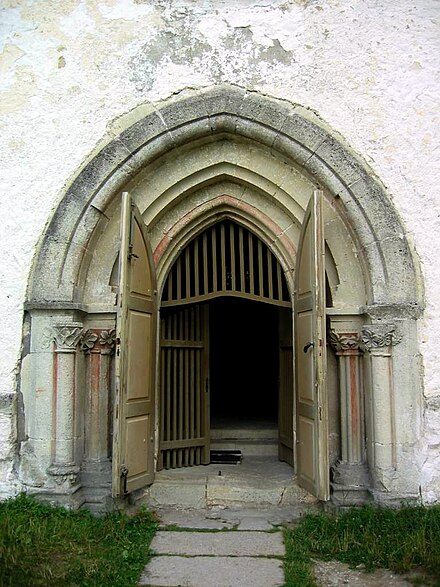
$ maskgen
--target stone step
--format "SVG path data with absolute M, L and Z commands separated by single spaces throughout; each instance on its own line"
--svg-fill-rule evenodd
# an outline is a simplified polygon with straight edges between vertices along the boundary
M 237 440 L 242 439 L 263 440 L 271 439 L 276 440 L 278 437 L 278 428 L 275 426 L 269 426 L 265 426 L 229 427 L 212 427 L 210 431 L 211 441 L 216 440 Z
M 307 503 L 317 500 L 298 486 L 291 467 L 284 463 L 277 462 L 273 457 L 244 457 L 242 463 L 235 465 L 226 465 L 220 464 L 161 471 L 156 475 L 156 480 L 148 489 L 145 497 L 150 506 L 155 507 L 170 506 L 192 508 L 228 507 L 245 506 L 251 508 Z
M 237 450 L 241 450 L 243 456 L 271 456 L 276 457 L 278 453 L 278 443 L 277 439 L 262 439 L 258 440 L 246 438 L 240 439 L 211 439 L 211 444 L 210 446 L 211 450 L 232 449 Z

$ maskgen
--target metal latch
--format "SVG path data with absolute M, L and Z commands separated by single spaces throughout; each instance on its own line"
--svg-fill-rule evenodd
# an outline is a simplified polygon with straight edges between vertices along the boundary
M 308 342 L 303 348 L 303 352 L 306 353 L 309 349 L 310 348 L 314 346 L 314 342 Z

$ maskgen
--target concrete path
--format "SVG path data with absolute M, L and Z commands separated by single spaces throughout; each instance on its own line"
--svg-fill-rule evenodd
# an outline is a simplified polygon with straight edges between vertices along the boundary
M 283 585 L 284 579 L 281 559 L 285 554 L 281 531 L 274 532 L 252 531 L 161 531 L 157 533 L 152 543 L 152 549 L 155 554 L 141 577 L 140 585 L 168 587 L 274 587 Z
M 152 548 L 155 554 L 142 575 L 139 585 L 154 587 L 272 587 L 284 585 L 284 577 L 281 558 L 285 555 L 280 525 L 291 525 L 304 513 L 303 504 L 298 504 L 297 508 L 284 506 L 261 508 L 232 508 L 216 507 L 208 509 L 190 509 L 170 507 L 158 508 L 156 512 L 160 520 L 160 528 L 152 543 Z M 402 577 L 383 569 L 368 573 L 361 569 L 351 569 L 336 561 L 315 561 L 314 571 L 317 582 L 321 587 L 335 587 L 341 585 L 352 585 L 358 587 L 411 587 L 411 577 Z

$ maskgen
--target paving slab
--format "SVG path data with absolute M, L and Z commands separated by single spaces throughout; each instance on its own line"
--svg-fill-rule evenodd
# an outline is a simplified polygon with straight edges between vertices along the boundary
M 202 478 L 176 479 L 172 478 L 161 481 L 159 480 L 152 484 L 148 491 L 150 503 L 154 508 L 154 504 L 179 505 L 185 507 L 202 508 L 205 506 L 206 486 L 206 480 Z
M 234 529 L 237 525 L 236 520 L 225 520 L 219 514 L 215 513 L 211 516 L 209 510 L 203 509 L 182 509 L 167 507 L 169 508 L 155 508 L 156 514 L 160 520 L 159 527 L 161 529 L 171 526 L 180 528 L 213 530 Z
M 281 587 L 284 583 L 284 575 L 281 561 L 277 559 L 271 559 L 252 557 L 206 557 L 156 556 L 151 561 L 142 575 L 139 585 L 144 585 L 152 587 L 251 587 Z
M 238 530 L 244 530 L 248 531 L 252 530 L 257 531 L 269 531 L 273 529 L 273 526 L 270 521 L 261 518 L 249 517 L 242 518 L 237 527 Z
M 271 533 L 257 531 L 207 532 L 200 532 L 158 531 L 152 542 L 151 547 L 154 553 L 161 554 L 191 556 L 205 555 L 216 556 L 234 556 L 238 557 L 249 556 L 255 557 L 260 556 L 283 556 L 285 552 L 281 532 Z
M 217 530 L 223 529 L 258 530 L 266 531 L 282 524 L 287 525 L 293 523 L 306 513 L 312 511 L 320 511 L 320 504 L 309 504 L 299 503 L 294 506 L 285 505 L 262 508 L 249 507 L 251 508 L 236 507 L 214 506 L 210 508 L 191 508 L 164 506 L 153 508 L 160 520 L 160 527 L 165 528 L 171 526 L 175 526 L 179 528 Z

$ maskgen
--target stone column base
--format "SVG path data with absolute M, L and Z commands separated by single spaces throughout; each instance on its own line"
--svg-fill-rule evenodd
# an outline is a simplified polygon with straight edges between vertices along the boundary
M 63 506 L 69 509 L 77 510 L 83 505 L 83 500 L 81 494 L 81 484 L 79 480 L 80 468 L 72 464 L 60 464 L 54 463 L 49 466 L 47 470 L 50 486 L 43 488 L 28 488 L 26 492 L 40 501 L 47 503 L 54 506 Z
M 111 482 L 112 465 L 109 459 L 101 460 L 95 460 L 89 459 L 83 461 L 81 468 L 82 492 L 85 507 L 94 513 L 99 515 L 113 510 L 112 489 Z
M 332 480 L 331 485 L 332 491 L 331 500 L 334 505 L 341 506 L 356 506 L 365 504 L 371 500 L 371 481 L 368 466 L 362 463 L 346 463 L 339 461 L 332 467 Z

